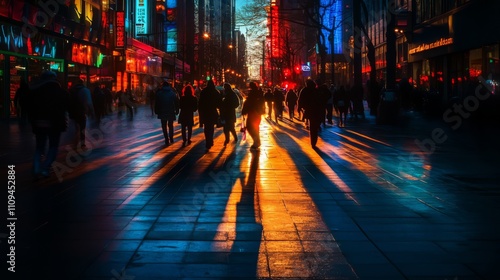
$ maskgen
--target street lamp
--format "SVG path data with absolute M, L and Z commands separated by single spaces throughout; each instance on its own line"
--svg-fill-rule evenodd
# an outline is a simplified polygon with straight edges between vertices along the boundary
M 208 73 L 207 77 L 211 77 L 209 78 L 212 79 L 212 63 L 211 59 L 212 53 L 212 44 L 210 38 L 210 34 L 206 32 L 204 32 L 203 35 L 203 39 L 209 43 L 208 46 L 208 60 L 209 62 Z

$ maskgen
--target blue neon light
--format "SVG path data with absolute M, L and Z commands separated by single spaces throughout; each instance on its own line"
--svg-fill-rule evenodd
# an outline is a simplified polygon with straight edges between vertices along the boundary
M 321 7 L 327 10 L 320 10 L 320 14 L 324 14 L 324 20 L 323 24 L 329 29 L 334 28 L 334 54 L 342 54 L 342 35 L 343 35 L 341 22 L 343 18 L 342 9 L 343 5 L 341 0 L 336 0 L 332 6 L 331 0 L 321 0 Z M 325 29 L 323 29 L 322 32 L 324 36 L 327 41 L 325 45 L 326 45 L 327 54 L 332 54 L 331 45 L 329 39 L 330 33 Z

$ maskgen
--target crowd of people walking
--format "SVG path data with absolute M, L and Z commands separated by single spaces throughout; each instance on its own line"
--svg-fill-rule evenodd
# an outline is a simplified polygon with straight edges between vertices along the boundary
M 318 85 L 309 78 L 302 88 L 298 87 L 284 90 L 279 87 L 270 88 L 265 90 L 255 82 L 250 82 L 246 95 L 246 99 L 227 82 L 219 90 L 213 81 L 209 80 L 203 90 L 186 82 L 178 91 L 169 80 L 164 80 L 157 89 L 148 86 L 147 98 L 151 111 L 160 121 L 165 145 L 168 146 L 174 143 L 174 129 L 176 120 L 180 125 L 183 147 L 191 144 L 196 113 L 198 117 L 199 125 L 203 130 L 206 153 L 213 147 L 215 128 L 222 128 L 224 137 L 224 147 L 233 140 L 235 144 L 240 140 L 235 125 L 238 120 L 237 110 L 241 107 L 241 132 L 248 133 L 252 140 L 250 149 L 257 150 L 261 147 L 260 125 L 263 115 L 267 115 L 269 121 L 273 121 L 277 125 L 286 120 L 285 111 L 288 111 L 288 122 L 304 122 L 305 128 L 309 131 L 311 147 L 316 148 L 321 125 L 333 125 L 334 111 L 338 117 L 337 126 L 344 128 L 348 111 L 352 109 L 350 96 L 342 85 L 338 89 L 333 85 L 322 84 Z M 36 139 L 36 150 L 33 161 L 33 172 L 36 178 L 49 176 L 51 166 L 57 156 L 60 136 L 68 127 L 69 122 L 73 123 L 75 130 L 75 148 L 82 150 L 86 148 L 86 133 L 89 117 L 98 127 L 102 118 L 116 111 L 119 118 L 126 107 L 128 119 L 132 121 L 137 109 L 137 104 L 130 90 L 120 91 L 113 94 L 106 86 L 97 84 L 92 92 L 81 79 L 77 79 L 67 90 L 58 82 L 56 72 L 45 71 L 29 85 L 25 84 L 20 90 L 19 98 L 23 104 L 23 116 L 28 116 Z

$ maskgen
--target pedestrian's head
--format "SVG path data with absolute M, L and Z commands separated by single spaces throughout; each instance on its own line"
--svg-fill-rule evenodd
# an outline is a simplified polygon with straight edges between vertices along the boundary
M 215 84 L 213 80 L 211 78 L 209 81 L 208 79 L 207 86 L 209 88 L 215 88 Z
M 230 91 L 231 89 L 231 85 L 228 83 L 224 83 L 224 90 L 226 91 Z
M 40 78 L 43 80 L 56 80 L 57 78 L 57 74 L 55 72 L 48 70 L 46 70 L 41 73 Z
M 163 87 L 167 87 L 171 86 L 171 82 L 167 79 L 163 79 L 162 87 L 163 85 Z
M 306 86 L 309 87 L 315 88 L 316 87 L 316 83 L 311 79 L 308 79 L 306 82 Z
M 258 85 L 254 82 L 250 82 L 249 85 L 250 89 L 253 90 L 257 90 L 258 89 Z
M 78 85 L 83 85 L 84 83 L 84 81 L 80 78 L 79 78 L 75 80 L 75 84 Z
M 182 91 L 182 96 L 194 96 L 194 91 L 193 87 L 189 84 L 185 86 Z

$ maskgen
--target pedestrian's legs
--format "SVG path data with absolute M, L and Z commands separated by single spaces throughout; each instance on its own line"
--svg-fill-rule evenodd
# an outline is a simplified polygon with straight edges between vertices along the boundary
M 310 119 L 310 127 L 309 131 L 310 137 L 310 141 L 311 145 L 313 148 L 316 147 L 317 142 L 318 138 L 318 132 L 320 128 L 321 122 L 320 120 L 316 119 Z
M 223 127 L 223 131 L 225 138 L 224 145 L 227 145 L 229 143 L 230 133 L 230 129 L 229 124 L 230 126 L 229 122 L 225 122 L 227 123 L 224 123 Z
M 186 131 L 188 127 L 188 126 L 184 124 L 181 124 L 181 132 L 183 143 L 184 144 L 185 144 L 187 140 Z
M 87 121 L 85 116 L 84 116 L 74 121 L 75 122 L 77 127 L 77 132 L 79 135 L 79 141 L 78 145 L 81 147 L 86 147 L 86 125 Z
M 168 133 L 167 128 L 167 120 L 165 119 L 161 119 L 162 132 L 163 132 L 165 144 L 168 145 L 170 144 L 169 141 Z
M 211 148 L 213 146 L 214 128 L 214 124 L 209 124 L 205 123 L 204 126 L 204 134 L 206 142 L 206 148 L 207 150 Z
M 239 141 L 238 140 L 237 133 L 235 127 L 235 123 L 230 123 L 230 131 L 233 136 L 235 142 Z
M 168 133 L 171 144 L 172 143 L 174 142 L 173 134 L 174 136 L 174 126 L 173 122 L 175 121 L 171 120 L 168 120 L 167 122 L 168 128 Z
M 261 123 L 254 120 L 247 119 L 247 125 L 246 123 L 247 130 L 249 134 L 252 138 L 254 142 L 253 143 L 252 148 L 256 148 L 260 147 L 261 143 L 260 139 L 259 124 Z
M 187 138 L 188 144 L 191 144 L 192 129 L 192 125 L 188 125 L 187 128 Z
M 44 175 L 48 175 L 50 168 L 55 160 L 56 159 L 59 146 L 60 138 L 60 132 L 51 132 L 48 134 L 49 146 L 46 159 L 42 165 L 42 172 L 46 172 L 45 173 Z
M 332 121 L 333 113 L 333 104 L 327 104 L 326 107 L 327 112 L 327 116 L 326 116 L 328 124 L 333 124 L 333 119 Z
M 45 151 L 45 149 L 48 137 L 48 134 L 44 132 L 37 132 L 39 133 L 35 133 L 35 138 L 36 144 L 34 156 L 33 161 L 33 172 L 35 176 L 41 173 L 42 169 L 41 162 L 41 158 Z
M 294 118 L 294 111 L 295 107 L 294 109 L 295 106 L 294 105 L 289 103 L 288 106 L 289 117 L 292 122 Z

